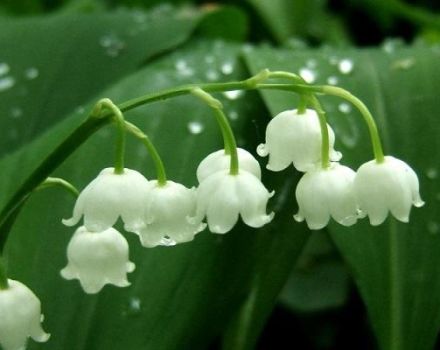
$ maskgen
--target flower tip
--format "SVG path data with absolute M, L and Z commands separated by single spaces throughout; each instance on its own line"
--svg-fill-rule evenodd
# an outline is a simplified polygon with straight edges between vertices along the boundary
M 126 267 L 126 271 L 129 273 L 133 272 L 135 270 L 136 266 L 133 262 L 127 262 Z
M 268 156 L 269 152 L 268 148 L 267 148 L 266 144 L 263 143 L 259 145 L 258 146 L 256 150 L 256 151 L 259 156 L 264 157 Z
M 293 215 L 294 220 L 298 222 L 303 222 L 305 218 L 304 217 L 303 215 L 298 212 L 297 214 Z
M 74 217 L 67 219 L 62 219 L 62 223 L 66 226 L 70 227 L 76 225 L 78 223 L 79 219 Z
M 418 199 L 413 202 L 413 203 L 415 207 L 419 208 L 425 205 L 425 202 L 420 198 L 418 198 Z
M 32 339 L 36 341 L 37 342 L 46 342 L 50 339 L 51 335 L 50 333 L 43 332 L 45 331 L 41 329 L 41 333 L 40 334 L 36 336 L 32 336 Z

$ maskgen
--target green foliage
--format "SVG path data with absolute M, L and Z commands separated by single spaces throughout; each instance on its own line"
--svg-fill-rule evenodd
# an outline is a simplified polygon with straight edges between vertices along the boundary
M 440 79 L 438 47 L 415 45 L 399 47 L 390 41 L 381 49 L 338 48 L 300 49 L 291 39 L 345 46 L 356 37 L 341 13 L 329 10 L 329 1 L 249 1 L 226 6 L 214 5 L 174 7 L 165 4 L 146 11 L 159 1 L 77 1 L 44 2 L 8 1 L 2 3 L 0 12 L 18 15 L 57 10 L 61 13 L 27 18 L 2 17 L 0 25 L 0 64 L 6 63 L 9 71 L 0 74 L 0 204 L 1 208 L 39 165 L 84 119 L 97 99 L 108 96 L 116 103 L 159 90 L 183 84 L 239 80 L 266 68 L 307 73 L 319 84 L 336 83 L 363 99 L 377 119 L 387 152 L 407 161 L 418 172 L 426 207 L 413 211 L 410 224 L 401 224 L 390 218 L 379 228 L 370 227 L 366 220 L 348 229 L 335 224 L 311 236 L 305 225 L 296 223 L 291 216 L 296 210 L 294 191 L 300 174 L 287 171 L 276 173 L 262 172 L 265 185 L 276 192 L 269 209 L 277 212 L 274 221 L 262 229 L 251 229 L 241 224 L 225 236 L 201 232 L 193 242 L 174 247 L 142 248 L 134 234 L 125 234 L 130 244 L 130 256 L 137 270 L 129 276 L 132 286 L 124 289 L 108 286 L 97 296 L 84 295 L 77 282 L 63 281 L 58 272 L 66 264 L 65 249 L 73 231 L 59 222 L 71 214 L 73 199 L 53 189 L 35 193 L 22 210 L 7 242 L 5 253 L 10 276 L 27 284 L 42 300 L 46 328 L 53 336 L 45 345 L 30 342 L 29 349 L 106 349 L 204 349 L 221 342 L 224 349 L 253 349 L 278 298 L 296 316 L 346 306 L 350 283 L 347 270 L 361 293 L 379 348 L 386 350 L 432 350 L 440 327 L 439 232 L 438 135 L 440 131 L 438 120 Z M 170 179 L 196 187 L 195 170 L 205 155 L 222 147 L 221 136 L 210 110 L 193 97 L 187 96 L 134 109 L 125 115 L 150 136 L 163 158 Z M 263 139 L 269 117 L 297 105 L 295 94 L 269 91 L 247 93 L 214 95 L 222 101 L 240 145 L 252 152 Z M 354 108 L 335 98 L 323 96 L 321 100 L 336 135 L 336 146 L 344 155 L 343 162 L 353 168 L 372 158 L 367 131 Z M 91 137 L 54 172 L 82 189 L 100 170 L 113 164 L 114 130 L 108 126 Z M 155 177 L 153 163 L 137 140 L 128 139 L 127 166 L 144 172 L 149 179 Z M 270 40 L 296 49 L 283 49 L 242 43 L 248 38 Z M 419 23 L 432 42 L 437 42 L 436 27 L 423 20 Z M 343 75 L 337 63 L 344 59 L 353 60 L 353 70 Z M 377 20 L 382 15 L 373 11 L 368 15 Z M 137 9 L 108 11 L 123 6 Z

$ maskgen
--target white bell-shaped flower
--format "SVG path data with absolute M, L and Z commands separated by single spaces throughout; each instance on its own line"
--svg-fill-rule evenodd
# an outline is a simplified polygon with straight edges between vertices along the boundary
M 318 167 L 304 174 L 297 185 L 296 192 L 296 197 L 300 211 L 293 217 L 298 221 L 306 220 L 308 227 L 313 230 L 317 230 L 324 227 L 328 224 L 330 217 L 339 223 L 345 226 L 350 226 L 356 223 L 358 216 L 358 209 L 353 184 L 356 173 L 351 169 L 338 163 L 331 163 L 330 167 L 325 169 Z
M 354 182 L 355 190 L 360 209 L 364 214 L 368 215 L 371 225 L 378 225 L 384 222 L 390 210 L 394 217 L 400 221 L 405 222 L 409 222 L 409 216 L 412 205 L 419 207 L 425 205 L 419 194 L 419 182 L 416 173 L 404 162 L 391 156 L 385 156 L 384 162 L 380 163 L 373 160 L 363 164 L 358 170 Z
M 44 332 L 41 323 L 44 317 L 41 313 L 41 305 L 40 301 L 34 293 L 26 286 L 19 281 L 8 279 L 9 288 L 0 290 L 0 344 L 4 350 L 22 350 L 26 347 L 28 336 L 38 342 L 45 342 L 49 339 L 50 335 Z
M 229 169 L 230 165 L 230 155 L 226 154 L 224 149 L 217 151 L 210 154 L 202 160 L 197 169 L 197 178 L 200 183 L 210 175 L 218 171 L 225 170 Z M 258 162 L 252 154 L 246 150 L 241 148 L 237 148 L 238 161 L 241 169 L 253 174 L 259 179 L 261 179 L 261 170 L 260 166 Z
M 68 265 L 61 272 L 62 277 L 69 280 L 74 279 L 78 279 L 82 287 L 86 293 L 93 294 L 97 293 L 107 284 L 112 284 L 122 288 L 130 285 L 127 279 L 127 273 L 134 271 L 135 265 L 129 261 L 129 247 L 127 241 L 118 231 L 113 228 L 109 228 L 101 232 L 90 232 L 84 226 L 80 226 L 76 231 L 68 245 L 67 249 Z
M 194 236 L 205 228 L 206 224 L 202 223 L 202 219 L 198 221 L 188 219 L 195 215 L 196 203 L 196 188 L 189 189 L 182 185 L 168 180 L 164 186 L 158 185 L 157 180 L 149 182 L 152 186 L 145 201 L 145 226 L 141 229 L 139 233 L 142 245 L 146 247 L 154 247 L 160 245 L 173 245 L 193 240 Z
M 267 168 L 272 171 L 280 171 L 286 168 L 292 163 L 297 170 L 304 172 L 314 168 L 316 164 L 320 162 L 321 158 L 321 152 L 322 138 L 318 115 L 314 110 L 308 109 L 301 115 L 296 109 L 282 112 L 277 115 L 268 123 L 266 131 L 266 143 L 258 145 L 257 152 L 260 156 L 269 156 Z M 330 153 L 330 160 L 337 161 L 341 159 L 342 155 L 333 149 L 335 138 L 332 128 L 328 125 Z
M 231 230 L 238 220 L 240 214 L 244 222 L 251 227 L 260 227 L 271 221 L 274 215 L 273 213 L 267 214 L 266 207 L 268 200 L 273 194 L 268 191 L 257 177 L 250 173 L 241 169 L 238 175 L 231 175 L 228 170 L 216 172 L 200 183 L 197 195 L 197 212 L 194 220 L 198 221 L 206 215 L 209 230 L 214 233 L 225 233 Z
M 135 170 L 125 169 L 122 174 L 118 174 L 114 173 L 114 168 L 106 168 L 82 191 L 77 200 L 74 209 L 72 218 L 67 220 L 63 220 L 63 223 L 68 226 L 72 226 L 77 224 L 83 215 L 84 217 L 84 225 L 88 230 L 99 232 L 112 227 L 121 215 L 125 230 L 138 233 L 139 228 L 143 226 L 143 219 L 144 203 L 150 186 L 147 179 L 141 174 Z

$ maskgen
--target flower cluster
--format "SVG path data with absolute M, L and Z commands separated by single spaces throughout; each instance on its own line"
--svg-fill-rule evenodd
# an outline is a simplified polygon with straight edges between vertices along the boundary
M 296 110 L 282 112 L 274 117 L 267 126 L 266 135 L 266 144 L 259 145 L 257 152 L 263 156 L 269 155 L 268 169 L 275 171 L 284 170 L 291 162 L 297 170 L 305 173 L 300 180 L 296 189 L 296 198 L 300 209 L 294 217 L 298 221 L 306 220 L 308 227 L 313 230 L 321 229 L 327 225 L 331 216 L 337 222 L 346 226 L 350 226 L 356 223 L 358 218 L 369 217 L 371 225 L 380 225 L 386 218 L 389 211 L 399 220 L 403 222 L 408 222 L 410 210 L 412 205 L 419 207 L 424 204 L 419 195 L 419 182 L 416 174 L 406 163 L 391 156 L 385 156 L 382 161 L 372 160 L 362 165 L 357 172 L 337 162 L 341 159 L 341 154 L 333 149 L 335 138 L 332 129 L 328 125 L 329 139 L 329 152 L 331 161 L 327 167 L 320 166 L 322 138 L 317 114 L 312 110 L 307 110 L 301 114 Z
M 127 273 L 132 272 L 136 266 L 128 259 L 128 243 L 121 233 L 112 227 L 120 217 L 123 221 L 125 230 L 139 235 L 141 244 L 145 247 L 169 246 L 190 241 L 207 226 L 212 233 L 225 233 L 231 230 L 240 215 L 245 223 L 252 227 L 260 227 L 272 220 L 273 214 L 266 214 L 266 204 L 273 193 L 269 193 L 261 182 L 261 170 L 258 162 L 250 153 L 242 149 L 238 149 L 238 158 L 241 165 L 238 174 L 229 174 L 230 156 L 223 150 L 208 155 L 200 164 L 197 170 L 198 188 L 189 188 L 169 180 L 164 183 L 154 180 L 149 181 L 137 171 L 126 169 L 120 174 L 115 172 L 113 168 L 104 169 L 80 194 L 75 205 L 72 218 L 63 221 L 64 225 L 75 226 L 83 217 L 83 225 L 77 229 L 67 248 L 68 264 L 60 273 L 65 279 L 79 279 L 81 285 L 86 293 L 98 293 L 106 283 L 121 287 L 128 286 Z

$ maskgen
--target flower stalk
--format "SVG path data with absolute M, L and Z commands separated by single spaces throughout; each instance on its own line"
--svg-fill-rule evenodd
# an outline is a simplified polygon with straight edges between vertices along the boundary
M 228 120 L 225 115 L 223 111 L 223 107 L 220 101 L 216 99 L 206 92 L 199 88 L 197 88 L 192 91 L 193 95 L 199 98 L 212 108 L 215 115 L 217 121 L 220 127 L 224 141 L 225 153 L 231 155 L 230 162 L 230 175 L 237 175 L 239 172 L 239 162 L 238 158 L 236 141 L 231 127 Z

